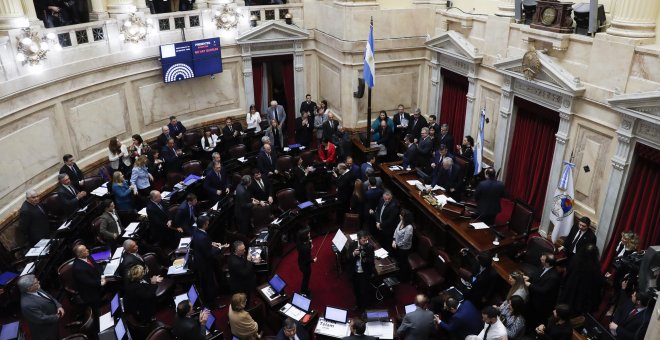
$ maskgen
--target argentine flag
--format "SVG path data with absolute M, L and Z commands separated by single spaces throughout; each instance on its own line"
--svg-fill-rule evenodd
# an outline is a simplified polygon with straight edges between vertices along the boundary
M 483 108 L 480 114 L 480 118 L 479 129 L 476 144 L 473 150 L 474 158 L 473 156 L 474 164 L 474 175 L 478 175 L 482 169 L 483 146 L 484 140 L 484 136 L 485 112 L 485 108 Z
M 554 226 L 551 237 L 553 242 L 557 240 L 560 237 L 568 235 L 574 222 L 574 195 L 573 172 L 575 164 L 565 161 L 563 162 L 564 168 L 559 183 L 552 201 L 552 207 L 550 211 L 550 221 Z
M 374 48 L 373 29 L 373 25 L 370 25 L 370 31 L 368 41 L 365 49 L 364 62 L 364 76 L 365 82 L 369 88 L 373 88 L 375 83 L 375 71 Z

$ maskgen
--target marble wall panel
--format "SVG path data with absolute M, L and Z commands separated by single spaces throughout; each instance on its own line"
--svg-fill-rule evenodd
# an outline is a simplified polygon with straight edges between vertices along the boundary
M 586 73 L 585 80 L 588 83 L 595 84 L 599 87 L 610 90 L 618 89 L 622 92 L 626 87 L 626 83 L 629 76 L 635 47 L 632 45 L 623 44 L 603 39 L 594 39 L 591 51 L 589 66 L 590 72 Z M 616 59 L 615 63 L 611 62 Z
M 63 103 L 63 107 L 72 138 L 72 145 L 80 152 L 84 151 L 100 143 L 104 143 L 112 137 L 120 136 L 129 130 L 128 123 L 128 117 L 125 94 L 122 87 L 113 87 L 81 96 L 69 101 Z
M 33 119 L 27 118 L 5 127 L 0 130 L 0 148 L 3 152 L 3 160 L 0 164 L 0 197 L 12 199 L 6 196 L 15 189 L 31 180 L 45 170 L 59 163 L 60 155 L 54 132 L 56 128 L 53 116 L 53 108 L 48 108 L 44 118 Z
M 578 125 L 576 135 L 575 157 L 574 162 L 576 166 L 574 174 L 575 186 L 575 198 L 582 211 L 587 211 L 593 216 L 599 214 L 596 210 L 599 205 L 599 198 L 603 193 L 604 188 L 597 183 L 608 176 L 605 172 L 609 165 L 610 155 L 609 151 L 612 141 L 612 137 L 604 134 L 585 125 Z M 590 172 L 584 172 L 584 166 L 589 166 Z
M 319 100 L 326 99 L 331 107 L 341 107 L 341 70 L 336 66 L 327 61 L 321 59 L 318 66 L 319 78 Z

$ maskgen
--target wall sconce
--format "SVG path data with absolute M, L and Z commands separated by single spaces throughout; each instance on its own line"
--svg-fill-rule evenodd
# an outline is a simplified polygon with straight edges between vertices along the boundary
M 258 17 L 255 15 L 251 15 L 249 19 L 250 19 L 250 26 L 252 27 L 256 27 L 257 25 Z
M 152 19 L 150 18 L 144 19 L 138 16 L 133 12 L 128 19 L 124 21 L 120 29 L 119 39 L 122 41 L 127 41 L 133 43 L 137 43 L 145 40 L 149 30 L 152 25 Z
M 60 50 L 61 46 L 57 40 L 57 36 L 53 33 L 49 33 L 44 37 L 40 37 L 38 32 L 33 31 L 29 28 L 23 28 L 23 35 L 19 37 L 17 35 L 18 46 L 17 48 L 18 52 L 16 56 L 16 60 L 24 65 L 28 63 L 32 66 L 38 65 L 42 60 L 46 59 L 46 55 L 51 48 L 55 50 Z
M 230 30 L 236 28 L 239 22 L 239 19 L 242 15 L 239 10 L 235 8 L 231 8 L 229 5 L 225 4 L 221 10 L 216 11 L 214 16 L 214 20 L 218 29 Z
M 285 14 L 284 19 L 285 17 L 285 23 L 289 25 L 293 24 L 292 23 L 292 15 L 290 13 L 286 13 L 288 14 Z

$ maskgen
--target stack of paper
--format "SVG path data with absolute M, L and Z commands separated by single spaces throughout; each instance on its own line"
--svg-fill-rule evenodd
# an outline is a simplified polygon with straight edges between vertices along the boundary
M 288 316 L 297 321 L 299 321 L 303 318 L 306 313 L 307 312 L 303 311 L 296 307 L 288 303 L 282 308 L 284 314 Z
M 239 161 L 243 163 L 247 162 L 247 159 L 245 157 L 242 157 L 238 158 L 238 162 Z
M 99 317 L 99 320 L 100 332 L 102 332 L 114 326 L 114 321 L 112 317 L 111 312 L 108 312 L 103 315 Z
M 25 266 L 23 270 L 20 274 L 20 276 L 24 276 L 25 275 L 30 274 L 34 271 L 35 263 L 36 262 L 30 262 Z
M 148 216 L 147 214 L 146 207 L 144 208 L 139 211 L 138 212 L 139 215 L 144 216 L 146 216 L 144 217 Z
M 161 193 L 161 197 L 164 199 L 169 197 L 171 194 L 171 192 L 169 191 L 162 191 Z
M 121 258 L 113 258 L 106 266 L 104 269 L 103 275 L 106 276 L 114 276 L 119 265 L 121 261 Z
M 50 239 L 41 239 L 38 243 L 25 254 L 25 257 L 34 257 L 46 255 L 49 253 Z
M 303 150 L 307 147 L 303 146 L 300 146 L 299 149 L 301 150 Z
M 317 198 L 316 201 L 318 204 L 323 204 L 324 202 L 322 198 Z
M 489 227 L 488 225 L 482 222 L 478 222 L 474 223 L 470 223 L 471 226 L 475 229 L 488 229 Z
M 93 195 L 101 197 L 106 195 L 107 193 L 108 195 L 108 189 L 105 187 L 101 186 L 93 190 L 91 193 Z
M 384 259 L 388 257 L 388 252 L 384 248 L 380 248 L 375 251 L 375 256 L 379 258 Z
M 139 225 L 139 223 L 138 222 L 135 222 L 131 223 L 127 226 L 123 235 L 123 237 L 128 238 L 132 237 L 135 233 L 136 230 Z
M 372 336 L 381 339 L 393 339 L 394 331 L 394 326 L 393 322 L 372 321 L 366 323 L 366 328 L 365 335 Z
M 422 183 L 417 180 L 408 180 L 406 181 L 409 185 L 414 186 L 416 186 L 419 182 L 420 184 Z
M 391 166 L 388 168 L 392 171 L 398 171 L 403 170 L 403 167 L 398 165 L 393 165 L 395 166 Z
M 123 247 L 120 247 L 116 248 L 111 258 L 112 259 L 119 259 L 123 255 L 124 249 Z
M 69 220 L 65 222 L 57 229 L 60 230 L 68 229 L 68 228 L 70 225 L 72 221 L 73 220 Z
M 192 238 L 190 237 L 182 237 L 178 246 L 178 249 L 183 248 L 188 248 L 191 242 Z

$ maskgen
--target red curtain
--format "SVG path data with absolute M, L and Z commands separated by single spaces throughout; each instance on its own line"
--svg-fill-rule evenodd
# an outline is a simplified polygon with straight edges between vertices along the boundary
M 254 104 L 257 111 L 263 115 L 266 112 L 261 112 L 262 105 L 261 101 L 262 95 L 262 86 L 263 68 L 263 64 L 260 62 L 252 62 L 253 88 L 255 103 L 248 103 L 248 108 L 250 104 Z
M 620 206 L 614 229 L 609 244 L 606 249 L 605 256 L 602 266 L 603 271 L 607 270 L 615 255 L 615 249 L 620 240 L 621 233 L 625 231 L 633 231 L 640 236 L 639 249 L 645 249 L 649 246 L 660 244 L 660 150 L 642 144 L 637 142 L 634 153 L 634 159 L 627 187 Z
M 438 121 L 441 124 L 448 124 L 449 128 L 449 132 L 454 138 L 455 144 L 460 144 L 463 138 L 466 113 L 468 85 L 468 81 L 466 77 L 442 68 L 441 72 L 443 79 L 441 105 Z M 450 150 L 454 150 L 454 146 L 447 146 Z M 439 134 L 438 130 L 435 134 Z
M 553 157 L 555 142 L 555 136 L 559 123 L 559 118 L 557 113 L 551 110 L 521 99 L 516 98 L 514 102 L 518 109 L 507 165 L 505 185 L 507 192 L 514 198 L 520 199 L 535 208 L 535 219 L 540 220 L 542 212 Z
M 289 57 L 282 61 L 282 72 L 286 102 L 287 121 L 286 121 L 288 141 L 290 143 L 295 143 L 295 118 L 296 114 L 295 97 L 293 66 L 293 58 Z

